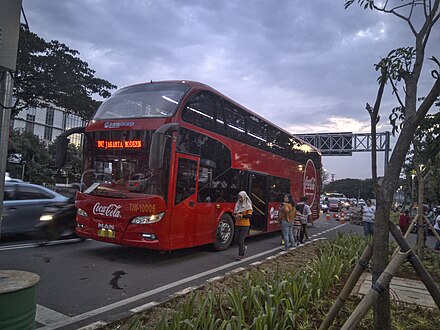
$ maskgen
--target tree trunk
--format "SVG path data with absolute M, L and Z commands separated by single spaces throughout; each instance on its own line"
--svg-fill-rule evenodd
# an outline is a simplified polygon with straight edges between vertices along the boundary
M 375 217 L 375 232 L 373 242 L 372 275 L 373 283 L 377 280 L 382 272 L 386 268 L 389 259 L 388 255 L 389 245 L 389 227 L 388 222 L 392 205 L 394 193 L 397 189 L 401 167 L 404 161 L 412 140 L 413 135 L 417 126 L 412 117 L 407 120 L 405 126 L 399 136 L 386 170 L 383 180 L 378 184 L 377 195 L 377 207 Z M 374 305 L 375 329 L 379 330 L 391 329 L 391 323 L 390 300 L 389 292 L 385 292 Z
M 375 215 L 375 230 L 373 240 L 372 276 L 373 285 L 376 282 L 388 264 L 389 260 L 388 250 L 389 246 L 388 235 L 389 237 L 389 228 L 387 219 L 389 218 L 389 212 L 392 202 L 386 200 L 387 193 L 385 189 L 380 189 L 377 199 L 377 207 Z M 386 292 L 381 295 L 374 304 L 375 329 L 391 329 L 390 299 L 389 292 L 389 287 L 386 287 Z

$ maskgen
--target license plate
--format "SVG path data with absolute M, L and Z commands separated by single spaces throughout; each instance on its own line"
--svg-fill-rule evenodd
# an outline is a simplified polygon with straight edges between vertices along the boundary
M 114 230 L 108 229 L 99 229 L 98 232 L 98 236 L 101 237 L 111 238 L 114 239 L 115 237 L 116 232 Z

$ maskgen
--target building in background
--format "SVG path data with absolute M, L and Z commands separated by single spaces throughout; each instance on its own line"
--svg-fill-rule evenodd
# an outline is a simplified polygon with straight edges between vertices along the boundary
M 56 137 L 65 131 L 72 128 L 85 125 L 85 120 L 80 117 L 70 113 L 65 110 L 53 107 L 44 109 L 40 108 L 28 108 L 21 111 L 11 122 L 11 129 L 17 129 L 34 134 L 47 143 L 55 142 Z M 82 134 L 74 134 L 69 137 L 70 142 L 78 146 L 82 143 Z

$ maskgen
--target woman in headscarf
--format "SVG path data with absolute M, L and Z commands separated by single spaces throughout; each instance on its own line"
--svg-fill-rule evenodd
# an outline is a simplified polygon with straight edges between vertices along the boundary
M 250 228 L 250 219 L 253 211 L 252 207 L 252 203 L 249 197 L 245 191 L 240 191 L 238 195 L 238 199 L 235 205 L 234 212 L 233 214 L 235 219 L 235 240 L 238 244 L 239 247 L 238 256 L 235 261 L 240 261 L 244 257 L 247 247 L 244 245 L 246 236 L 247 236 Z

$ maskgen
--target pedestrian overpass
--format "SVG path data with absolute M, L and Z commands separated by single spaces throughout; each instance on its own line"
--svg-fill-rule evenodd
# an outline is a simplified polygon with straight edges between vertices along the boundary
M 319 149 L 323 156 L 351 156 L 353 152 L 372 152 L 372 143 L 373 139 L 371 133 L 360 133 L 344 132 L 342 133 L 324 133 L 302 134 L 296 134 L 297 137 Z M 376 141 L 377 151 L 381 151 L 385 152 L 384 163 L 384 171 L 388 163 L 390 148 L 390 131 L 385 131 L 387 132 L 376 133 Z

